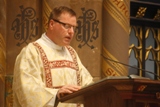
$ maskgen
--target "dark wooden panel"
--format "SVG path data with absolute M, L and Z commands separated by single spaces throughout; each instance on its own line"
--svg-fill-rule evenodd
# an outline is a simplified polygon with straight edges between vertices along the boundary
M 158 0 L 152 0 L 154 1 L 148 0 L 131 0 L 130 3 L 131 3 L 130 6 L 130 24 L 133 25 L 145 26 L 150 27 L 155 27 L 159 28 L 160 26 L 160 20 L 154 20 L 154 18 L 157 13 L 158 9 L 160 10 L 160 1 Z M 143 17 L 139 18 L 136 17 L 136 15 L 138 11 L 138 10 L 140 7 L 144 7 L 147 8 L 145 13 Z

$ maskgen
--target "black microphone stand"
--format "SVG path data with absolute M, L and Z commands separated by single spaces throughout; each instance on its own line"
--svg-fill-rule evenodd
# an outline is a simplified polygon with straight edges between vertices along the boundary
M 146 69 L 141 69 L 130 65 L 117 61 L 110 59 L 106 57 L 102 54 L 101 54 L 103 58 L 104 58 L 113 62 L 121 64 L 132 68 L 144 71 L 154 75 L 159 78 L 160 78 L 160 76 L 150 71 L 144 70 Z M 130 77 L 130 76 L 129 75 L 129 77 Z

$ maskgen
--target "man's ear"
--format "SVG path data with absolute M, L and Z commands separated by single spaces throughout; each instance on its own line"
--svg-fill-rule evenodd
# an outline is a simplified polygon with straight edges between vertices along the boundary
M 53 20 L 50 20 L 49 23 L 49 27 L 52 28 L 53 28 L 53 27 L 55 23 Z

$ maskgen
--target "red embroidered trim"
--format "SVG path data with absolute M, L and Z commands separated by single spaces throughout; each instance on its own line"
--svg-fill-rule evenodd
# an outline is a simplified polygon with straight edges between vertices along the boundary
M 41 56 L 44 67 L 45 74 L 46 82 L 46 86 L 50 88 L 53 87 L 52 82 L 51 70 L 49 66 L 50 64 L 50 62 L 49 62 L 45 53 L 41 46 L 37 43 L 35 42 L 36 43 L 32 43 L 39 49 Z
M 77 73 L 76 71 L 77 77 L 77 83 L 80 87 L 81 83 L 80 73 L 79 69 L 76 56 L 74 50 L 69 46 L 67 46 L 67 48 L 69 51 L 71 55 L 76 66 L 76 69 Z
M 55 68 L 59 68 L 66 67 L 74 69 L 77 71 L 77 84 L 79 85 L 81 84 L 80 77 L 79 69 L 75 53 L 73 49 L 71 47 L 67 46 L 67 48 L 69 51 L 73 59 L 73 62 L 65 60 L 55 61 L 48 61 L 48 59 L 44 51 L 40 45 L 38 43 L 34 42 L 33 44 L 39 49 L 40 53 L 44 68 L 46 81 L 46 86 L 52 88 L 50 87 L 54 87 L 53 86 L 52 82 L 51 69 Z
M 79 69 L 76 56 L 74 50 L 69 46 L 67 46 L 67 48 L 72 56 L 74 62 L 76 66 L 76 70 L 77 78 L 77 83 L 80 87 L 81 83 L 80 73 Z M 79 104 L 77 104 L 77 107 L 81 107 L 81 105 Z
M 75 63 L 74 63 L 70 61 L 64 60 L 60 60 L 62 61 L 54 61 L 50 62 L 50 68 L 52 69 L 53 68 L 57 68 L 62 67 L 60 68 L 65 67 L 71 68 L 76 70 L 77 67 L 76 67 Z
M 70 53 L 73 59 L 74 64 L 75 63 L 76 68 L 77 72 L 79 69 L 76 56 L 74 51 L 70 46 L 66 46 Z

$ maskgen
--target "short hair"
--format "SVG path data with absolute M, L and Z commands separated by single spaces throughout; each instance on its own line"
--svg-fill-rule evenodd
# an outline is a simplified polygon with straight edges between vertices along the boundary
M 64 6 L 59 6 L 61 7 L 55 7 L 50 14 L 48 22 L 52 19 L 58 19 L 59 16 L 63 13 L 68 13 L 72 16 L 75 16 L 76 18 L 76 14 L 75 11 L 68 7 Z

